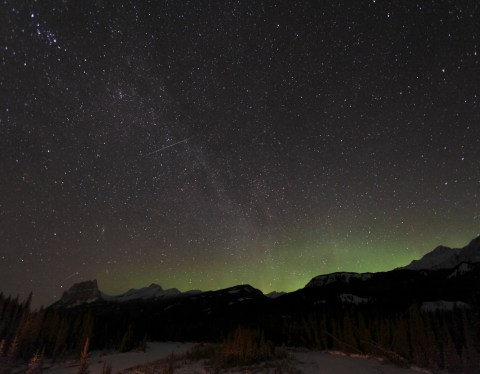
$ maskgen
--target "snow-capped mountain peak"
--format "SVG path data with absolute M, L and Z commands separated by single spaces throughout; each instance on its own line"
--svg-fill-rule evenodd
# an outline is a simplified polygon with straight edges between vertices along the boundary
M 428 269 L 426 270 L 446 269 L 453 268 L 463 263 L 475 263 L 480 262 L 480 236 L 471 241 L 468 245 L 462 248 L 454 248 L 454 249 L 443 246 L 439 246 L 432 251 L 424 255 L 421 259 L 412 261 L 405 269 L 415 270 Z

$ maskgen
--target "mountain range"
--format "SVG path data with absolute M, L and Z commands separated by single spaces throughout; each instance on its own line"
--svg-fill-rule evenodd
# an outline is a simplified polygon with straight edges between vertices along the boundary
M 284 299 L 303 291 L 308 292 L 313 289 L 320 290 L 336 289 L 337 299 L 345 303 L 363 303 L 379 299 L 383 290 L 387 295 L 399 286 L 398 293 L 408 299 L 408 294 L 415 295 L 422 289 L 421 285 L 430 278 L 437 279 L 438 284 L 445 283 L 444 290 L 449 290 L 448 284 L 455 284 L 454 280 L 480 268 L 480 236 L 471 241 L 468 245 L 462 248 L 451 248 L 440 246 L 404 267 L 381 273 L 363 273 L 341 272 L 317 276 L 307 283 L 304 289 L 289 293 L 275 292 L 266 295 L 248 285 L 229 288 L 224 290 L 204 292 L 197 290 L 182 292 L 175 288 L 165 290 L 159 285 L 155 284 L 139 289 L 131 289 L 123 294 L 116 296 L 107 295 L 100 291 L 96 280 L 77 283 L 64 293 L 60 300 L 50 307 L 56 309 L 71 308 L 86 305 L 116 304 L 143 301 L 161 301 L 165 302 L 208 295 L 230 295 L 239 294 L 238 302 L 252 300 L 244 294 L 246 290 L 255 290 L 256 297 L 272 299 Z M 405 284 L 409 284 L 416 289 L 404 289 Z M 427 282 L 426 288 L 436 288 Z
M 115 296 L 107 295 L 99 290 L 97 280 L 90 280 L 74 284 L 69 290 L 65 291 L 59 301 L 52 305 L 52 307 L 59 308 L 70 308 L 86 304 L 102 302 L 111 302 L 116 303 L 127 302 L 137 300 L 150 300 L 174 298 L 184 296 L 194 295 L 203 292 L 199 290 L 191 290 L 187 292 L 182 292 L 175 288 L 168 289 L 164 290 L 160 285 L 152 283 L 149 287 L 138 289 L 133 288 L 122 294 Z

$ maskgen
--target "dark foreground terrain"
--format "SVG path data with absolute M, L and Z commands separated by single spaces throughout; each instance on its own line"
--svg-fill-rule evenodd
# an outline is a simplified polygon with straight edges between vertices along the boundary
M 384 357 L 394 363 L 406 366 L 412 364 L 433 369 L 444 369 L 456 372 L 479 372 L 480 365 L 480 262 L 464 262 L 462 255 L 455 255 L 458 260 L 452 267 L 435 266 L 435 258 L 427 258 L 430 269 L 399 269 L 382 273 L 337 273 L 315 277 L 302 289 L 273 298 L 248 285 L 243 285 L 217 291 L 183 293 L 152 286 L 144 290 L 133 290 L 121 297 L 109 297 L 100 292 L 94 280 L 74 285 L 60 301 L 46 309 L 31 312 L 28 301 L 22 303 L 9 297 L 0 296 L 0 336 L 3 340 L 0 353 L 6 363 L 13 345 L 16 357 L 27 359 L 41 348 L 48 357 L 59 357 L 69 352 L 79 351 L 88 337 L 93 349 L 113 348 L 123 352 L 145 345 L 146 341 L 180 341 L 219 342 L 228 338 L 239 327 L 257 332 L 270 345 L 304 347 L 321 350 L 333 350 Z M 465 247 L 471 251 L 480 245 L 478 238 Z

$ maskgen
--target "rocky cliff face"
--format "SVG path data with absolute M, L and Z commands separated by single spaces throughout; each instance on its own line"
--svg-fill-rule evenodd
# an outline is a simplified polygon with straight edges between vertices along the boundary
M 74 284 L 70 289 L 64 292 L 61 298 L 55 305 L 59 307 L 72 307 L 83 304 L 87 303 L 91 303 L 102 299 L 102 293 L 99 291 L 96 279 L 91 281 L 86 281 Z

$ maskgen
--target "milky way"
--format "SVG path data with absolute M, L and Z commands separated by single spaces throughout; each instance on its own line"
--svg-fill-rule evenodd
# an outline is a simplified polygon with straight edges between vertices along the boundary
M 480 89 L 480 7 L 477 1 L 144 1 L 16 1 L 4 0 L 0 6 L 0 291 L 24 297 L 33 289 L 35 303 L 47 305 L 59 297 L 65 288 L 80 280 L 97 279 L 102 290 L 113 294 L 154 283 L 181 289 L 215 289 L 246 282 L 264 291 L 299 289 L 315 275 L 337 271 L 381 271 L 404 265 L 440 244 L 461 247 L 480 232 Z

